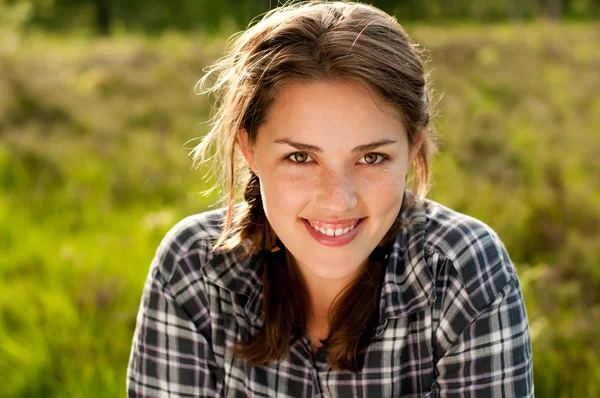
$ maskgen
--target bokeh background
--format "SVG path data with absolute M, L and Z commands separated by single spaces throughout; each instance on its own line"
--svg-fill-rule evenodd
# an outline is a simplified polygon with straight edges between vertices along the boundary
M 204 170 L 193 170 L 188 151 L 206 131 L 211 104 L 193 91 L 205 67 L 223 54 L 226 37 L 246 26 L 252 17 L 276 5 L 276 0 L 92 0 L 0 0 L 0 397 L 117 397 L 125 395 L 125 374 L 138 305 L 151 258 L 165 232 L 183 216 L 209 209 L 218 196 L 199 194 L 215 183 L 202 178 Z M 524 291 L 533 342 L 536 393 L 540 397 L 600 397 L 600 5 L 598 0 L 379 0 L 372 3 L 397 16 L 410 35 L 426 48 L 439 111 L 435 123 L 443 148 L 433 165 L 434 183 L 430 196 L 446 205 L 485 221 L 499 233 L 514 260 Z

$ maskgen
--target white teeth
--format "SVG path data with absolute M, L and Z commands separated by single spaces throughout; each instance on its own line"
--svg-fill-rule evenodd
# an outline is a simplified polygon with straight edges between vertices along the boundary
M 340 228 L 336 229 L 336 230 L 329 228 L 330 229 L 325 229 L 312 224 L 310 221 L 307 222 L 316 230 L 325 235 L 330 236 L 340 236 L 345 234 L 351 230 L 354 229 L 358 222 L 357 222 L 353 225 L 344 229 Z

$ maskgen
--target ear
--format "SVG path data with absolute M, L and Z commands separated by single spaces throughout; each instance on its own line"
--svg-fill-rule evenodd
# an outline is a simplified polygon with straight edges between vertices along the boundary
M 409 150 L 409 165 L 412 165 L 414 161 L 415 161 L 420 150 L 423 144 L 425 132 L 423 130 L 419 130 L 415 135 L 413 138 L 413 142 L 411 147 Z
M 252 170 L 256 170 L 256 165 L 254 161 L 253 151 L 252 146 L 250 142 L 248 132 L 244 129 L 240 129 L 237 134 L 237 141 L 240 147 L 241 151 L 249 166 Z

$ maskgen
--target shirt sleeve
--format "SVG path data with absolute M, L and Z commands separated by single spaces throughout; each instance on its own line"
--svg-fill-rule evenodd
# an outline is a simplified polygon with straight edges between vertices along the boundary
M 435 396 L 453 398 L 476 397 L 488 397 L 518 398 L 534 396 L 532 365 L 532 352 L 526 312 L 518 280 L 515 275 L 506 285 L 498 296 L 470 322 L 437 363 L 436 368 L 437 377 L 434 386 Z
M 129 398 L 172 397 L 217 397 L 218 374 L 219 368 L 215 361 L 211 343 L 209 305 L 207 296 L 200 294 L 196 301 L 201 307 L 198 314 L 191 316 L 185 308 L 178 303 L 171 284 L 167 283 L 161 271 L 161 261 L 157 256 L 154 260 L 145 284 L 136 324 L 127 372 L 127 392 Z

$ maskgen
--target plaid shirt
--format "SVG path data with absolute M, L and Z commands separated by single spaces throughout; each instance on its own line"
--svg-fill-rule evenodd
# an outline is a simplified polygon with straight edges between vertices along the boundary
M 532 354 L 526 312 L 515 270 L 503 245 L 493 230 L 481 222 L 428 200 L 424 206 L 407 209 L 402 215 L 409 224 L 399 232 L 388 254 L 387 271 L 382 285 L 378 326 L 364 350 L 364 367 L 360 373 L 332 370 L 322 350 L 312 355 L 308 339 L 297 339 L 285 356 L 264 366 L 252 367 L 234 356 L 228 347 L 255 334 L 261 326 L 263 256 L 255 255 L 242 261 L 238 252 L 213 253 L 211 244 L 220 233 L 219 222 L 225 210 L 216 210 L 185 218 L 168 233 L 157 251 L 144 288 L 128 367 L 127 388 L 129 397 L 465 397 L 533 397 Z

